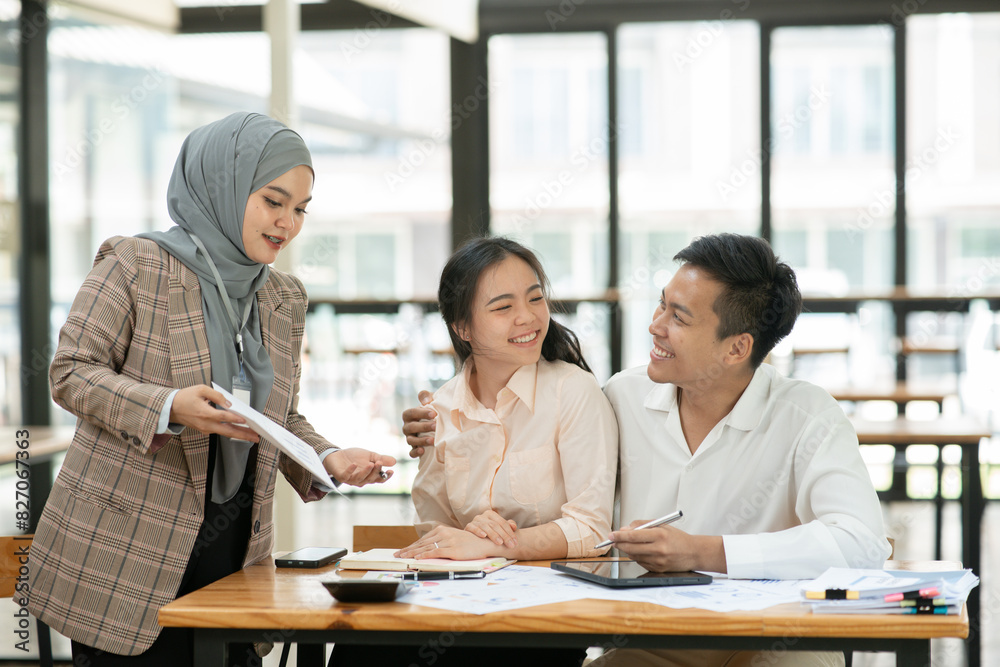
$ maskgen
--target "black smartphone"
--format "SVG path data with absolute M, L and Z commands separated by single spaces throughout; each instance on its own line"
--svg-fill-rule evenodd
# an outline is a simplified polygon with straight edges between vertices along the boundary
M 296 550 L 274 560 L 277 567 L 294 568 L 318 568 L 329 564 L 343 557 L 347 552 L 346 548 L 326 547 L 309 547 Z
M 406 582 L 386 580 L 342 579 L 336 581 L 322 582 L 333 597 L 342 602 L 370 602 L 391 601 L 409 591 L 415 584 Z

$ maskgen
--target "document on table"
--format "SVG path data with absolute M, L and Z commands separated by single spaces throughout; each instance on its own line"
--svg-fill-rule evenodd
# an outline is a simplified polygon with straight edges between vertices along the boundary
M 616 589 L 595 585 L 600 591 L 586 597 L 650 603 L 676 609 L 686 609 L 693 608 L 719 612 L 742 611 L 754 611 L 781 604 L 800 601 L 802 580 L 754 580 L 728 579 L 725 574 L 709 573 L 714 577 L 710 584 L 683 586 L 648 587 Z
M 404 595 L 397 598 L 399 602 L 480 615 L 488 613 L 574 600 L 589 597 L 589 590 L 585 582 L 562 584 L 557 574 L 546 568 L 516 565 L 511 565 L 479 579 L 458 581 L 438 581 L 418 582 L 417 586 Z M 370 571 L 367 575 L 379 576 Z
M 589 582 L 545 568 L 520 565 L 512 565 L 480 579 L 464 581 L 423 581 L 397 601 L 472 614 L 480 614 L 581 599 L 605 599 L 649 603 L 677 609 L 699 609 L 722 612 L 741 611 L 755 611 L 781 604 L 801 602 L 803 587 L 816 584 L 814 580 L 755 580 L 729 579 L 724 575 L 713 573 L 714 581 L 706 585 L 660 587 L 612 588 Z M 948 592 L 961 591 L 965 596 L 979 580 L 968 572 L 946 573 L 906 573 L 914 576 L 934 575 L 950 581 L 949 577 L 961 575 Z M 368 572 L 365 577 L 372 578 L 399 576 L 387 573 Z M 835 603 L 839 607 L 853 601 Z
M 277 424 L 214 382 L 213 388 L 222 393 L 231 404 L 229 410 L 245 418 L 249 428 L 274 443 L 277 448 L 311 473 L 315 479 L 324 485 L 336 488 L 334 484 L 314 449 L 309 445 L 283 427 Z
M 721 578 L 708 585 L 616 589 L 589 582 L 545 568 L 519 565 L 512 565 L 477 580 L 419 582 L 417 586 L 397 601 L 466 613 L 480 614 L 581 599 L 603 599 L 645 602 L 678 609 L 694 608 L 719 611 L 757 610 L 779 604 L 799 601 L 802 580 L 732 580 Z M 392 576 L 369 572 L 368 577 Z
M 720 612 L 741 611 L 754 611 L 781 604 L 799 601 L 801 595 L 799 591 L 803 582 L 799 580 L 747 580 L 714 578 L 710 584 L 698 586 L 659 587 L 631 593 L 631 600 L 648 602 L 676 609 L 694 608 Z

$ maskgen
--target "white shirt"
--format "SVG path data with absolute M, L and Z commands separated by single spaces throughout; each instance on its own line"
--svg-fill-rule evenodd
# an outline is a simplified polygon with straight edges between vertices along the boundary
M 682 430 L 674 385 L 653 383 L 642 366 L 614 375 L 604 387 L 620 424 L 621 522 L 624 526 L 637 519 L 653 519 L 679 508 L 685 515 L 672 525 L 690 534 L 723 535 L 728 573 L 733 578 L 814 578 L 830 567 L 880 568 L 890 553 L 878 498 L 861 455 L 856 433 L 837 402 L 824 390 L 806 382 L 784 378 L 769 364 L 761 365 L 731 412 L 713 428 L 692 456 Z
M 614 414 L 595 377 L 570 363 L 542 361 L 518 369 L 498 395 L 495 409 L 488 409 L 476 398 L 468 383 L 472 365 L 468 362 L 462 372 L 436 391 L 431 406 L 437 411 L 435 446 L 421 457 L 412 495 L 419 522 L 416 527 L 422 535 L 439 524 L 463 528 L 476 516 L 492 508 L 522 529 L 553 522 L 564 532 L 568 546 L 567 557 L 596 556 L 608 550 L 593 548 L 610 533 L 614 497 L 617 451 L 617 426 Z

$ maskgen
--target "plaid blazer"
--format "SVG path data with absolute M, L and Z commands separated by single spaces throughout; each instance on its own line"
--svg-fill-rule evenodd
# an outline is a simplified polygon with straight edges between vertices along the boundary
M 115 236 L 103 244 L 62 329 L 49 375 L 56 403 L 78 417 L 77 429 L 40 520 L 31 549 L 29 611 L 70 639 L 116 654 L 135 655 L 147 649 L 159 635 L 158 610 L 176 596 L 204 516 L 209 436 L 187 427 L 179 436 L 155 435 L 161 410 L 171 389 L 211 383 L 210 362 L 200 284 L 196 274 L 151 240 Z M 313 446 L 319 454 L 333 447 L 297 411 L 301 350 L 307 301 L 302 283 L 293 277 L 275 270 L 257 294 L 263 341 L 274 367 L 274 384 L 263 413 Z M 306 502 L 324 496 L 311 485 L 311 475 L 262 439 L 258 452 L 250 538 L 244 565 L 269 556 L 273 542 L 272 507 L 278 468 Z

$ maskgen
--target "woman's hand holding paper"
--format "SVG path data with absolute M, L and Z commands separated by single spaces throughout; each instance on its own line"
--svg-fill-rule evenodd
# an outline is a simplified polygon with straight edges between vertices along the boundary
M 171 423 L 178 423 L 205 433 L 213 433 L 234 439 L 259 443 L 259 435 L 249 428 L 241 425 L 246 423 L 244 418 L 223 408 L 230 406 L 227 399 L 219 392 L 207 385 L 195 385 L 179 390 L 172 401 L 169 419 Z

